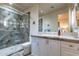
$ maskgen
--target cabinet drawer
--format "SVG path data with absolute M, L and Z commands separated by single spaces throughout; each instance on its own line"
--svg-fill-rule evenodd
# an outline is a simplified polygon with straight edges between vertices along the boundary
M 62 56 L 79 56 L 79 55 L 71 52 L 65 51 L 63 51 L 61 55 Z
M 79 44 L 78 43 L 74 43 L 70 42 L 61 41 L 61 47 L 67 49 L 73 50 L 79 52 Z
M 79 51 L 69 49 L 61 47 L 61 55 L 68 54 L 73 55 L 71 56 L 76 55 L 77 56 L 78 55 L 79 57 Z

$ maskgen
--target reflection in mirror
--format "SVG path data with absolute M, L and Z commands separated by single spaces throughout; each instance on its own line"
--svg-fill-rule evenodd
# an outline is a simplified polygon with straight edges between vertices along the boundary
M 79 4 L 77 4 L 77 19 L 76 17 L 77 21 L 77 25 L 79 28 Z
M 65 32 L 69 32 L 69 22 L 68 13 L 61 13 L 63 14 L 59 14 L 58 17 L 59 27 Z
M 68 20 L 69 22 L 68 18 L 69 20 L 68 13 L 68 4 L 54 4 L 50 3 L 52 4 L 42 4 L 44 5 L 40 4 L 39 7 L 40 7 L 39 10 L 39 19 L 44 19 L 43 20 L 43 22 L 40 21 L 42 20 L 39 20 L 40 25 L 38 25 L 39 27 L 38 26 L 39 31 L 38 29 L 39 32 L 50 33 L 55 33 L 53 32 L 57 33 L 58 31 L 58 20 L 59 16 L 57 15 L 60 15 L 62 13 L 67 12 L 65 15 L 64 13 L 60 19 L 61 20 L 62 19 L 64 23 L 63 22 L 63 26 L 61 21 L 60 23 L 61 25 L 61 29 L 62 27 L 66 33 L 67 32 L 69 31 L 69 24 Z
M 38 25 L 39 23 L 38 28 L 39 28 L 38 31 L 41 32 L 42 32 L 43 28 L 42 25 L 43 27 L 43 19 L 41 19 L 43 18 L 39 19 Z
M 59 10 L 56 15 L 56 11 L 54 14 L 53 12 L 51 13 L 40 17 L 39 21 L 39 25 L 38 29 L 39 27 L 39 32 L 57 32 L 58 30 L 58 21 L 60 24 L 59 23 L 60 27 L 61 28 L 62 28 L 64 32 L 69 32 L 69 16 L 67 12 L 63 12 L 59 13 L 58 14 Z

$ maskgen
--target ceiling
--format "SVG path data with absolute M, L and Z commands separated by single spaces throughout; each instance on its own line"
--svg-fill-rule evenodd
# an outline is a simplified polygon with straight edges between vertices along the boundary
M 1 5 L 5 6 L 3 5 L 7 6 L 12 7 L 22 12 L 23 12 L 35 4 L 31 3 L 15 3 L 11 4 L 7 3 L 0 3 L 0 5 Z
M 47 13 L 51 13 L 51 12 L 62 8 L 67 7 L 68 4 L 66 3 L 44 3 L 40 4 L 40 11 L 39 11 L 41 16 L 42 15 L 43 15 Z
M 43 15 L 51 12 L 61 8 L 67 7 L 67 3 L 38 3 L 39 4 L 39 15 L 43 16 L 41 15 Z M 11 6 L 16 9 L 22 12 L 23 12 L 34 5 L 37 4 L 37 3 L 15 3 L 11 5 L 7 3 L 4 5 L 8 5 Z
M 13 5 L 14 8 L 19 10 L 23 12 L 35 4 L 31 3 L 16 3 L 14 4 Z

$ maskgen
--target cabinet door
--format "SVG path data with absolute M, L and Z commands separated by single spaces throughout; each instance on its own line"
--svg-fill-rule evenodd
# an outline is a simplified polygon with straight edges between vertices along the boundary
M 32 50 L 30 51 L 32 51 L 32 55 L 36 55 L 34 56 L 39 55 L 39 48 L 38 44 L 39 46 L 39 42 L 38 38 L 34 38 L 33 36 L 31 43 Z
M 49 55 L 52 56 L 60 56 L 60 41 L 58 40 L 49 40 Z
M 49 40 L 48 39 L 40 38 L 39 44 L 39 48 L 40 52 L 39 51 L 40 55 L 41 56 L 47 56 L 48 54 L 49 42 Z

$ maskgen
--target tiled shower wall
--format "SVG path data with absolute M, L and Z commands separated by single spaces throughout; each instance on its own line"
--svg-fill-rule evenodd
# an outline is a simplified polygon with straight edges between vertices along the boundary
M 29 18 L 29 14 L 25 15 L 24 13 L 23 15 L 17 14 L 15 13 L 2 8 L 0 8 L 0 49 L 1 49 L 15 45 L 20 44 L 26 42 L 30 41 L 29 40 L 29 29 L 30 31 L 29 23 L 30 25 L 29 20 L 30 22 Z

